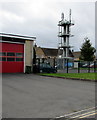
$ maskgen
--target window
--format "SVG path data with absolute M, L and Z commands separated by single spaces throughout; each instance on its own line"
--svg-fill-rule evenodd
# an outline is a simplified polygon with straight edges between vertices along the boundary
M 2 57 L 2 61 L 6 61 L 6 58 L 4 57 Z
M 0 56 L 2 56 L 2 52 L 0 52 Z
M 23 58 L 16 58 L 16 61 L 23 61 Z
M 15 61 L 20 62 L 18 61 L 23 61 L 23 53 L 19 53 L 9 52 L 5 53 L 7 52 L 0 52 L 0 61 Z
M 15 53 L 9 52 L 8 51 L 7 56 L 15 56 Z
M 6 56 L 6 53 L 4 52 L 0 52 L 0 56 Z
M 7 61 L 15 61 L 15 58 L 7 58 Z
M 16 57 L 23 57 L 23 53 L 16 53 Z
M 6 58 L 4 57 L 0 57 L 0 61 L 6 61 Z

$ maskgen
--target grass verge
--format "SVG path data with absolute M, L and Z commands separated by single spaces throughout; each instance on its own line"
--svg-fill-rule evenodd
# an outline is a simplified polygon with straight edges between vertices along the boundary
M 88 80 L 97 80 L 95 73 L 41 73 L 38 75 L 49 76 L 57 77 L 68 78 L 72 78 L 75 79 L 73 78 L 77 79 L 81 79 L 85 80 L 83 79 Z

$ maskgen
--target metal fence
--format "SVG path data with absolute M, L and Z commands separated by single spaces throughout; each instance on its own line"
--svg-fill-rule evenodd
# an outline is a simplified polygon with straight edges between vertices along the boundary
M 88 73 L 92 72 L 96 73 L 97 71 L 97 61 L 76 61 L 69 59 L 57 59 L 57 66 L 58 72 L 65 73 Z
M 57 68 L 57 72 L 62 73 L 91 73 L 91 72 L 93 73 L 97 73 L 97 60 L 95 61 L 75 61 L 72 59 L 36 59 L 36 64 L 34 66 L 34 72 L 39 72 L 39 65 L 42 63 L 49 63 L 50 66 Z

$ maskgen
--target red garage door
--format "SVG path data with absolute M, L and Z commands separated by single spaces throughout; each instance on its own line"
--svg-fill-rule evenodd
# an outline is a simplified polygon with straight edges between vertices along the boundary
M 0 51 L 0 67 L 2 68 L 2 72 L 0 69 L 0 72 L 5 73 L 17 73 L 25 71 L 24 70 L 24 45 L 23 44 L 19 44 L 9 43 L 0 43 L 0 47 L 1 45 L 2 44 L 2 51 Z

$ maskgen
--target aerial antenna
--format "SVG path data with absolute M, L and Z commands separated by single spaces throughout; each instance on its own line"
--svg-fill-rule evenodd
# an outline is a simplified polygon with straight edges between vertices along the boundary
M 61 16 L 62 22 L 64 19 L 64 13 L 62 13 Z
M 71 22 L 71 10 L 70 8 L 69 18 L 70 24 Z

